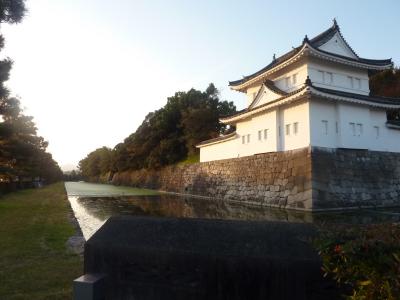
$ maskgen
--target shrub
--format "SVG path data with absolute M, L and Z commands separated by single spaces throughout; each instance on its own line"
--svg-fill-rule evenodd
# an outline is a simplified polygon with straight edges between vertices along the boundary
M 347 227 L 343 226 L 332 228 L 323 228 L 319 237 L 315 241 L 317 248 L 322 259 L 325 276 L 332 276 L 341 286 L 346 286 L 352 291 L 347 295 L 344 296 L 348 299 L 363 299 L 367 300 L 386 299 L 390 300 L 395 299 L 400 299 L 400 224 L 378 224 L 380 225 L 356 226 Z

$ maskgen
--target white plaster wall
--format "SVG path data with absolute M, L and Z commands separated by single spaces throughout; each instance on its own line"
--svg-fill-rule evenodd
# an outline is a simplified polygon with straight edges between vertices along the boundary
M 232 140 L 228 140 L 224 142 L 218 143 L 203 147 L 200 148 L 200 162 L 205 162 L 209 161 L 225 159 L 238 157 L 238 144 L 239 138 L 237 138 Z
M 307 77 L 308 71 L 307 65 L 304 60 L 301 64 L 296 64 L 290 65 L 273 75 L 271 79 L 279 89 L 289 92 L 299 89 L 303 86 Z M 296 84 L 293 83 L 293 75 L 296 74 Z M 286 86 L 286 78 L 289 78 L 289 87 Z
M 336 105 L 334 102 L 313 100 L 310 103 L 310 132 L 311 138 L 310 138 L 312 146 L 327 147 L 333 148 L 337 147 L 338 132 L 336 132 L 336 126 L 337 118 Z
M 258 92 L 262 85 L 262 83 L 260 83 L 258 84 L 250 87 L 246 90 L 247 106 L 247 107 L 253 102 L 254 98 Z
M 260 153 L 291 150 L 311 146 L 334 148 L 365 149 L 379 151 L 400 152 L 400 130 L 391 129 L 386 127 L 386 110 L 372 109 L 367 106 L 358 105 L 341 102 L 330 101 L 323 99 L 313 99 L 309 101 L 305 101 L 272 110 L 237 124 L 237 135 L 236 139 L 200 148 L 200 162 L 248 156 Z M 294 134 L 294 124 L 298 122 L 298 133 Z M 290 134 L 286 135 L 286 127 L 290 123 Z M 264 129 L 268 129 L 268 138 L 264 138 Z M 258 130 L 262 130 L 260 141 L 258 137 Z M 358 123 L 362 125 L 362 132 L 357 127 Z M 377 135 L 375 126 L 379 127 L 379 135 Z M 355 132 L 349 123 L 354 123 Z M 246 138 L 250 134 L 250 143 Z M 245 143 L 241 143 L 244 135 Z M 325 131 L 325 124 L 327 124 L 327 131 Z M 281 132 L 279 136 L 279 127 Z
M 400 130 L 386 127 L 386 122 L 387 118 L 386 115 L 386 111 L 383 110 L 371 109 L 370 112 L 371 125 L 369 129 L 371 138 L 370 149 L 379 151 L 400 152 Z M 379 134 L 377 137 L 375 126 L 379 128 Z
M 400 130 L 399 130 L 387 128 L 385 130 L 386 139 L 388 147 L 388 150 L 386 151 L 395 152 L 400 152 Z
M 232 140 L 207 146 L 200 148 L 200 161 L 202 162 L 223 159 L 247 156 L 266 152 L 283 151 L 307 147 L 310 143 L 310 138 L 309 105 L 308 101 L 300 102 L 299 103 L 278 109 L 275 109 L 253 117 L 245 121 L 242 121 L 236 124 L 237 139 Z M 290 124 L 291 130 L 290 134 L 286 136 L 285 125 Z M 294 123 L 298 124 L 298 130 L 297 134 L 294 133 Z M 268 131 L 266 140 L 264 132 L 267 128 Z M 281 126 L 281 135 L 279 136 L 278 127 Z M 242 142 L 242 137 L 245 137 L 245 143 Z M 261 131 L 261 139 L 259 139 L 259 131 Z M 250 134 L 250 141 L 246 138 Z
M 311 139 L 311 145 L 314 146 L 334 148 L 365 149 L 376 151 L 400 152 L 400 130 L 391 129 L 386 127 L 386 110 L 373 109 L 367 106 L 357 105 L 346 103 L 342 103 L 313 99 L 310 105 Z M 325 134 L 322 121 L 324 120 L 328 121 L 328 134 Z M 357 127 L 358 123 L 362 125 L 362 132 Z M 375 126 L 379 128 L 379 134 L 377 135 Z M 353 131 L 353 125 L 349 123 L 353 123 L 355 127 L 355 131 Z
M 386 127 L 386 123 L 387 119 L 386 112 L 385 110 L 378 110 L 370 109 L 370 125 L 367 129 L 367 133 L 371 140 L 370 140 L 369 144 L 369 149 L 379 151 L 391 151 L 398 152 L 399 150 L 400 135 L 400 131 L 389 129 Z M 397 143 L 391 138 L 391 134 L 396 135 L 395 139 L 397 139 Z M 374 126 L 377 126 L 379 131 L 379 135 L 377 136 Z M 397 151 L 396 148 L 396 143 L 397 145 Z
M 329 40 L 329 41 L 319 47 L 319 49 L 332 53 L 353 58 L 357 58 L 356 57 L 353 53 L 348 47 L 343 40 L 341 36 L 337 33 Z
M 348 104 L 344 103 L 337 104 L 340 121 L 339 119 L 340 135 L 340 142 L 338 146 L 339 147 L 357 149 L 370 149 L 372 140 L 370 135 L 370 131 L 371 123 L 370 118 L 369 107 L 365 106 Z M 354 123 L 356 127 L 355 134 L 350 123 Z M 362 132 L 360 133 L 357 127 L 360 123 L 362 126 Z
M 259 97 L 257 101 L 254 105 L 253 107 L 261 106 L 262 105 L 282 97 L 281 95 L 277 94 L 266 87 L 261 88 L 263 89 L 262 93 Z
M 236 131 L 239 137 L 238 148 L 238 155 L 239 157 L 251 155 L 258 153 L 270 152 L 277 151 L 276 136 L 277 133 L 276 128 L 276 110 L 273 110 L 254 117 L 246 121 L 238 123 L 236 126 Z M 266 128 L 268 131 L 268 135 L 267 139 L 264 139 L 264 131 Z M 260 129 L 262 132 L 262 137 L 260 141 L 258 138 L 258 132 Z M 245 144 L 242 143 L 242 136 L 245 136 L 246 140 Z M 247 143 L 247 135 L 250 134 L 250 141 L 251 142 Z
M 280 89 L 284 91 L 290 92 L 300 88 L 303 86 L 307 77 L 308 71 L 307 65 L 305 60 L 298 63 L 290 65 L 272 75 L 269 79 L 273 81 L 276 86 Z M 251 104 L 255 96 L 261 87 L 262 82 L 259 83 L 250 87 L 246 90 L 247 106 Z M 268 102 L 277 98 L 276 94 L 272 94 L 271 97 L 264 99 Z M 289 78 L 289 87 L 286 86 L 286 78 Z M 293 83 L 293 77 L 296 73 L 296 83 Z
M 308 103 L 304 102 L 294 105 L 275 109 L 264 114 L 256 116 L 249 120 L 237 124 L 237 133 L 240 137 L 250 134 L 250 143 L 242 144 L 242 140 L 239 141 L 239 156 L 244 156 L 267 152 L 278 151 L 283 151 L 305 147 L 309 145 L 309 124 Z M 291 124 L 291 134 L 287 136 L 285 133 L 285 124 Z M 294 135 L 294 123 L 298 123 L 298 133 Z M 264 130 L 268 129 L 268 137 L 266 141 L 264 138 Z M 259 130 L 262 130 L 262 137 L 259 141 L 258 134 Z M 279 136 L 279 126 L 281 129 L 281 133 Z
M 280 123 L 281 133 L 280 137 L 281 141 L 280 148 L 283 151 L 291 150 L 305 147 L 310 145 L 310 133 L 309 110 L 309 101 L 300 102 L 280 109 L 280 118 L 279 125 Z M 297 123 L 298 130 L 297 135 L 294 131 L 294 124 Z M 289 125 L 290 129 L 290 133 L 286 135 L 286 125 Z
M 308 74 L 313 84 L 320 87 L 339 90 L 348 92 L 361 94 L 368 95 L 370 91 L 369 88 L 369 79 L 367 70 L 363 70 L 349 67 L 338 64 L 334 64 L 327 62 L 318 61 L 315 59 L 311 59 L 308 64 Z M 330 82 L 329 77 L 327 73 L 332 73 L 333 78 L 333 82 Z M 361 84 L 360 88 L 357 86 L 356 79 L 359 79 Z M 353 77 L 353 87 L 351 87 L 351 83 L 349 77 Z M 322 75 L 320 71 L 324 72 L 325 81 L 323 80 Z

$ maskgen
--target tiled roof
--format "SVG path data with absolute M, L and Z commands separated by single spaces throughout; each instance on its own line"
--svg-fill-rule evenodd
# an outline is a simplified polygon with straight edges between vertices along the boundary
M 280 89 L 275 85 L 273 81 L 269 80 L 266 80 L 258 91 L 256 95 L 251 103 L 248 107 L 248 108 L 252 108 L 253 106 L 260 96 L 260 92 L 261 94 L 264 89 L 263 88 L 264 86 L 268 89 L 277 94 L 281 96 L 286 96 L 288 93 Z
M 266 80 L 264 83 L 264 85 L 268 87 L 269 89 L 277 94 L 282 95 L 280 96 L 284 96 L 288 94 L 288 92 L 286 92 L 280 89 L 275 85 L 273 81 L 269 80 Z
M 396 98 L 386 97 L 377 96 L 365 95 L 347 92 L 337 90 L 329 89 L 313 86 L 314 89 L 318 91 L 332 95 L 343 97 L 352 98 L 366 101 L 375 103 L 400 105 L 400 98 Z
M 207 144 L 213 143 L 225 140 L 235 136 L 236 134 L 236 132 L 232 132 L 232 133 L 225 135 L 220 136 L 216 138 L 211 139 L 203 141 L 196 146 L 201 146 Z
M 339 27 L 335 19 L 334 24 L 328 29 L 315 37 L 311 39 L 305 38 L 300 46 L 295 48 L 283 55 L 273 60 L 270 64 L 258 71 L 250 75 L 246 76 L 239 80 L 231 81 L 229 82 L 229 86 L 237 86 L 244 83 L 273 68 L 295 56 L 303 47 L 305 43 L 306 43 L 315 48 L 319 47 L 328 41 L 332 38 L 334 34 L 339 33 L 343 40 L 357 58 L 353 58 L 336 54 L 319 49 L 316 50 L 326 54 L 343 59 L 360 63 L 362 63 L 374 66 L 386 66 L 392 64 L 392 59 L 375 60 L 377 59 L 368 59 L 359 57 L 346 41 L 342 35 Z
M 372 104 L 381 104 L 378 106 L 387 105 L 395 105 L 400 107 L 400 98 L 382 97 L 381 96 L 365 95 L 336 90 L 324 88 L 319 87 L 312 85 L 311 81 L 308 77 L 304 85 L 304 86 L 281 97 L 275 100 L 271 101 L 259 106 L 251 107 L 239 111 L 234 114 L 227 116 L 222 117 L 221 121 L 242 115 L 257 110 L 261 109 L 275 103 L 283 100 L 287 98 L 295 95 L 299 93 L 308 87 L 312 88 L 310 91 L 311 95 L 313 90 L 318 91 L 322 93 L 327 94 L 333 97 L 335 96 L 340 97 L 352 99 L 356 99 L 371 103 Z
M 225 116 L 220 119 L 225 119 L 235 117 L 252 111 L 257 109 L 257 110 L 263 107 L 268 106 L 272 104 L 280 101 L 286 98 L 294 95 L 304 90 L 307 86 L 308 85 L 304 85 L 304 86 L 285 95 L 272 101 L 266 103 L 252 108 L 247 108 L 239 111 L 234 114 Z
M 330 52 L 319 49 L 317 50 L 320 52 L 325 53 L 325 54 L 334 56 L 340 58 L 356 62 L 364 63 L 366 64 L 380 66 L 384 66 L 388 65 L 392 63 L 392 60 L 390 59 L 383 59 L 379 60 L 375 59 L 370 59 L 362 58 L 358 57 L 357 59 L 332 53 Z
M 333 26 L 332 26 L 328 29 L 320 34 L 313 38 L 309 41 L 312 46 L 317 48 L 321 46 L 327 42 L 337 33 L 339 33 L 339 34 L 347 46 L 356 57 L 359 58 L 357 54 L 347 42 L 341 33 L 340 28 L 337 23 L 336 19 L 334 19 L 333 22 Z
M 275 59 L 268 65 L 262 69 L 248 76 L 244 76 L 244 78 L 239 80 L 229 82 L 229 85 L 232 86 L 238 85 L 251 79 L 258 76 L 259 75 L 270 69 L 289 59 L 298 53 L 302 47 L 303 46 L 299 46 L 299 47 L 293 49 L 287 53 Z
M 400 130 L 400 120 L 387 120 L 386 125 L 388 127 L 392 129 L 395 129 Z

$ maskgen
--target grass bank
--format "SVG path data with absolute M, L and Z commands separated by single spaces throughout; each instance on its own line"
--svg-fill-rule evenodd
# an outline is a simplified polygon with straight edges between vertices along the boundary
M 0 299 L 72 299 L 72 280 L 82 274 L 82 260 L 78 255 L 69 253 L 66 247 L 66 240 L 74 234 L 74 229 L 68 220 L 69 207 L 63 183 L 57 183 L 41 189 L 27 190 L 16 192 L 0 197 Z

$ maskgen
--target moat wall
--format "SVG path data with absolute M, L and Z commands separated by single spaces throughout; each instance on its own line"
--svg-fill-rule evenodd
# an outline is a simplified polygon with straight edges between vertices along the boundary
M 347 149 L 340 149 L 318 148 L 312 148 L 312 178 L 313 200 L 313 209 L 321 209 L 361 207 L 400 206 L 400 153 Z
M 167 167 L 158 171 L 142 170 L 118 173 L 114 175 L 112 182 L 116 184 L 151 188 L 171 192 L 190 194 L 232 200 L 269 206 L 286 207 L 301 209 L 312 209 L 311 172 L 311 158 L 310 149 L 306 148 L 299 150 L 261 154 L 240 158 L 178 166 Z
M 268 206 L 304 210 L 321 210 L 345 208 L 375 206 L 391 206 L 400 205 L 400 153 L 393 153 L 346 149 L 309 148 L 280 152 L 264 153 L 246 157 L 185 165 L 171 166 L 158 170 L 143 170 L 115 173 L 112 179 L 112 184 L 151 188 L 164 191 L 223 199 Z

